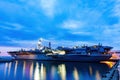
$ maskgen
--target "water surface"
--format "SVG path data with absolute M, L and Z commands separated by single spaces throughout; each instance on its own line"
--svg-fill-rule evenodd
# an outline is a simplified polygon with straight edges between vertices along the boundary
M 102 79 L 102 75 L 106 73 L 112 66 L 113 64 L 109 62 L 101 63 L 92 63 L 76 62 L 57 62 L 49 61 L 51 62 L 43 61 L 14 61 L 12 62 L 8 62 L 0 63 L 0 80 L 100 80 Z

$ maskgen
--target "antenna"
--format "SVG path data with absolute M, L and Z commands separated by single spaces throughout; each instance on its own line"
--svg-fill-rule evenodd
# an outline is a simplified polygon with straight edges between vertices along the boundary
M 49 42 L 49 47 L 51 50 L 51 42 Z

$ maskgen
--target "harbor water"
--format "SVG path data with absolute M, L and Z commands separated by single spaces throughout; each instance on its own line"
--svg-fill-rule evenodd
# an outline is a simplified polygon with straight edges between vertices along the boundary
M 21 60 L 23 61 L 15 60 L 17 61 L 9 62 L 0 62 L 0 80 L 102 80 L 102 75 L 106 74 L 107 70 L 108 72 L 114 64 L 114 62 L 110 62 L 106 61 L 107 62 L 93 63 L 77 62 L 59 62 L 55 61 L 57 62 L 51 61 L 27 61 Z

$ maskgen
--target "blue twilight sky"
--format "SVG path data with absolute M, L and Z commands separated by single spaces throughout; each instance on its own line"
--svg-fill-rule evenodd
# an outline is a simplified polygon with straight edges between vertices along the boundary
M 28 48 L 35 47 L 38 39 L 42 38 L 44 42 L 44 46 L 48 44 L 45 42 L 51 41 L 53 44 L 53 46 L 59 45 L 68 46 L 79 45 L 86 44 L 90 45 L 94 44 L 101 43 L 105 45 L 113 46 L 115 50 L 116 49 L 119 49 L 120 45 L 120 0 L 0 0 L 0 47 L 26 47 Z

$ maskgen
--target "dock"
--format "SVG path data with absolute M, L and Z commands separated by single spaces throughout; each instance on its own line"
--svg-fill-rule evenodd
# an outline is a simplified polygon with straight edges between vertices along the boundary
M 120 60 L 117 60 L 116 64 L 107 72 L 106 73 L 106 74 L 102 76 L 102 80 L 120 80 Z

